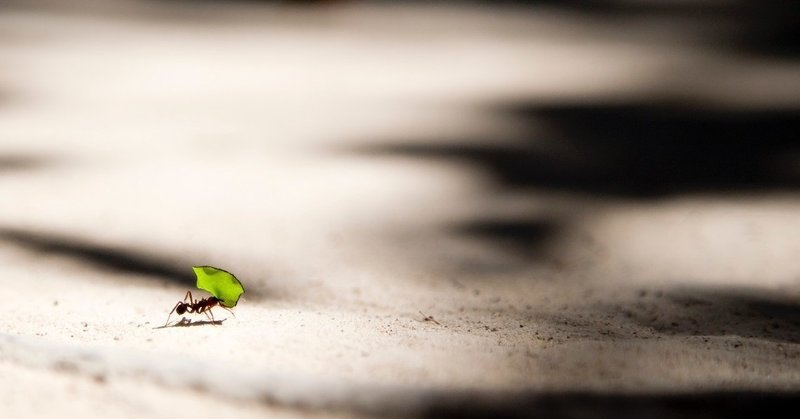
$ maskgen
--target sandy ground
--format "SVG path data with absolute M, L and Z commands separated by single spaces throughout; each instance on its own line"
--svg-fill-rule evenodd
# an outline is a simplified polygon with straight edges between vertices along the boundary
M 763 128 L 780 140 L 800 102 L 800 62 L 732 52 L 700 42 L 714 29 L 690 20 L 610 19 L 559 9 L 347 5 L 320 8 L 201 4 L 116 2 L 114 7 L 73 8 L 16 6 L 0 8 L 0 290 L 0 401 L 7 417 L 245 417 L 534 415 L 590 416 L 622 411 L 679 416 L 697 406 L 719 415 L 789 403 L 800 390 L 800 196 L 797 192 L 797 150 L 754 149 L 776 159 L 769 177 L 690 179 L 668 177 L 668 189 L 648 170 L 653 193 L 624 188 L 632 174 L 602 183 L 590 172 L 570 179 L 533 176 L 531 164 L 591 167 L 595 155 L 529 140 L 607 128 L 591 118 L 578 118 L 583 105 L 614 123 L 616 106 L 688 102 L 723 115 Z M 193 286 L 193 264 L 212 264 L 235 272 L 248 289 L 233 317 L 219 309 L 223 323 L 161 328 L 171 307 Z M 545 156 L 512 171 L 517 156 Z

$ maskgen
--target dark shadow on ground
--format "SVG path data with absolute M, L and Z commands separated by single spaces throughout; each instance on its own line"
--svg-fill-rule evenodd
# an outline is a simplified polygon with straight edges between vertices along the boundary
M 373 155 L 396 155 L 465 163 L 492 176 L 497 182 L 497 189 L 521 189 L 561 191 L 600 196 L 647 199 L 696 192 L 729 193 L 795 189 L 800 187 L 800 171 L 796 168 L 800 153 L 800 109 L 743 111 L 701 108 L 687 105 L 651 103 L 578 103 L 570 105 L 541 105 L 527 104 L 497 107 L 496 111 L 507 116 L 513 116 L 530 125 L 544 126 L 544 130 L 532 131 L 513 144 L 499 143 L 490 138 L 466 141 L 462 144 L 437 145 L 436 140 L 427 144 L 398 142 L 392 144 L 361 148 L 361 152 Z
M 638 1 L 616 0 L 506 0 L 501 3 L 518 5 L 523 4 L 537 8 L 545 8 L 613 22 L 628 22 L 635 20 L 640 22 L 657 21 L 661 26 L 666 22 L 673 22 L 675 30 L 681 30 L 686 22 L 704 28 L 705 37 L 694 41 L 716 50 L 773 58 L 795 58 L 800 56 L 800 27 L 797 23 L 800 19 L 800 3 L 794 0 L 771 0 L 759 1 L 739 0 L 717 1 Z
M 6 243 L 38 254 L 64 257 L 77 260 L 92 268 L 105 270 L 111 272 L 149 277 L 155 280 L 167 281 L 191 289 L 196 288 L 196 278 L 191 268 L 196 265 L 204 265 L 195 260 L 189 262 L 186 257 L 170 256 L 162 253 L 158 256 L 153 253 L 124 247 L 107 245 L 91 242 L 85 239 L 38 231 L 31 231 L 0 226 L 0 243 Z M 248 299 L 258 300 L 264 297 L 264 292 L 249 286 L 246 293 Z
M 499 246 L 527 259 L 537 259 L 546 258 L 548 251 L 547 244 L 559 233 L 560 225 L 556 220 L 542 219 L 510 218 L 508 219 L 494 219 L 476 220 L 472 222 L 454 225 L 449 231 L 454 234 L 462 235 L 495 242 Z
M 797 404 L 800 400 L 800 392 L 730 391 L 666 394 L 609 394 L 574 392 L 534 392 L 512 395 L 494 396 L 483 394 L 467 394 L 459 396 L 444 396 L 431 400 L 422 417 L 439 418 L 581 418 L 651 418 L 683 418 L 782 417 L 796 417 Z
M 39 156 L 22 154 L 0 154 L 0 175 L 6 172 L 21 171 L 30 171 L 43 168 L 52 164 L 51 160 Z
M 718 287 L 684 287 L 672 289 L 646 289 L 621 291 L 612 299 L 594 299 L 588 297 L 578 305 L 566 306 L 560 309 L 553 307 L 540 311 L 535 306 L 523 311 L 510 309 L 492 308 L 493 312 L 499 310 L 523 323 L 535 321 L 541 324 L 551 324 L 550 334 L 536 332 L 536 337 L 559 342 L 572 338 L 588 340 L 600 340 L 619 339 L 626 340 L 649 339 L 655 336 L 726 337 L 736 341 L 755 340 L 779 344 L 783 343 L 800 344 L 800 297 L 769 292 L 754 288 Z
M 585 202 L 597 200 L 654 200 L 689 194 L 737 195 L 800 190 L 800 109 L 737 110 L 713 108 L 677 103 L 643 102 L 621 103 L 579 102 L 572 104 L 522 104 L 500 105 L 488 110 L 504 118 L 514 118 L 530 129 L 511 141 L 486 137 L 444 143 L 435 139 L 426 142 L 401 140 L 359 147 L 354 152 L 369 156 L 398 156 L 451 164 L 461 164 L 493 179 L 493 190 L 486 191 L 486 199 L 490 201 L 502 195 L 548 193 L 567 194 Z M 566 213 L 556 223 L 544 222 L 537 216 L 513 218 L 489 214 L 461 224 L 442 226 L 446 233 L 476 238 L 523 255 L 533 261 L 572 221 Z
M 160 329 L 178 327 L 186 327 L 209 326 L 218 326 L 223 324 L 226 319 L 218 320 L 207 320 L 193 321 L 185 317 L 179 321 L 172 324 L 162 325 L 164 326 L 155 327 L 152 329 Z
M 744 338 L 753 338 L 777 342 L 800 343 L 800 300 L 754 290 L 738 289 L 691 289 L 687 288 L 673 291 L 641 292 L 639 300 L 622 306 L 624 315 L 640 326 L 649 327 L 663 335 L 716 336 L 734 335 Z M 603 311 L 614 310 L 610 306 Z
M 157 256 L 151 253 L 120 247 L 110 246 L 87 241 L 83 239 L 50 233 L 37 232 L 5 227 L 0 227 L 0 241 L 38 254 L 59 256 L 74 259 L 84 263 L 88 266 L 97 269 L 102 269 L 112 272 L 145 276 L 160 280 L 164 280 L 193 289 L 196 283 L 196 279 L 192 271 L 191 266 L 200 264 L 187 261 L 180 257 Z M 253 290 L 251 286 L 247 291 L 247 298 L 259 299 L 262 295 L 258 290 Z
M 681 0 L 643 1 L 617 0 L 501 0 L 485 1 L 468 0 L 454 3 L 475 3 L 495 8 L 502 5 L 527 6 L 535 10 L 542 7 L 570 12 L 597 19 L 606 19 L 612 22 L 637 20 L 643 22 L 656 20 L 660 25 L 671 18 L 675 30 L 682 30 L 686 21 L 704 29 L 706 36 L 698 41 L 713 49 L 759 56 L 782 58 L 795 58 L 800 56 L 800 14 L 800 3 L 795 0 L 769 0 L 685 1 Z M 325 5 L 329 2 L 309 2 L 302 3 L 317 3 Z
M 12 228 L 2 227 L 0 231 L 0 241 L 45 255 L 63 256 L 79 260 L 93 267 L 118 272 L 150 276 L 168 280 L 186 286 L 194 286 L 195 280 L 191 270 L 192 264 L 170 261 L 128 249 L 106 246 L 70 237 L 49 233 L 36 232 Z

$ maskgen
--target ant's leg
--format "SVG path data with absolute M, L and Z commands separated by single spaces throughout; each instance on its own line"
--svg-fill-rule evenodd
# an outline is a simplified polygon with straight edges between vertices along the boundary
M 184 299 L 184 302 L 187 303 L 187 312 L 192 313 L 199 313 L 196 308 L 197 302 L 193 298 L 191 291 L 187 291 L 187 293 Z
M 235 317 L 236 317 L 234 312 L 233 312 L 231 308 L 226 307 L 222 305 L 220 305 L 220 307 L 226 310 L 232 314 L 234 318 Z
M 172 314 L 173 314 L 182 303 L 183 302 L 178 302 L 173 308 L 170 313 L 169 312 L 168 318 L 164 326 L 166 327 L 168 324 Z
M 216 325 L 217 324 L 212 311 L 211 312 L 211 308 L 210 308 L 206 311 L 205 312 L 207 315 L 211 320 L 212 324 Z

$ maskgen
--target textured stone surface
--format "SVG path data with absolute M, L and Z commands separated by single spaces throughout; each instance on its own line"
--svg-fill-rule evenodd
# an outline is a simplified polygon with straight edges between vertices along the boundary
M 686 414 L 662 406 L 697 406 L 697 396 L 721 414 L 765 402 L 776 407 L 800 389 L 800 265 L 800 204 L 796 152 L 787 133 L 795 132 L 800 83 L 797 60 L 736 53 L 705 42 L 716 28 L 676 14 L 668 19 L 623 14 L 613 17 L 567 8 L 499 9 L 348 4 L 320 7 L 216 6 L 212 3 L 90 2 L 86 8 L 13 3 L 0 9 L 0 281 L 3 311 L 0 322 L 0 400 L 10 417 L 68 417 L 213 416 L 401 415 L 544 412 L 584 417 L 608 411 Z M 236 273 L 248 291 L 224 324 L 157 329 L 193 282 L 193 264 L 217 265 Z

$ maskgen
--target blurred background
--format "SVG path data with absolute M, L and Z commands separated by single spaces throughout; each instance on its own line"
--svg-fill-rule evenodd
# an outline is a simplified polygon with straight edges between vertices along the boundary
M 800 235 L 800 2 L 789 0 L 592 0 L 391 2 L 377 1 L 5 0 L 0 7 L 0 260 L 6 299 L 18 293 L 0 332 L 33 340 L 5 340 L 4 353 L 42 352 L 42 362 L 7 354 L 8 375 L 27 376 L 15 368 L 59 361 L 35 336 L 105 354 L 119 349 L 202 360 L 222 352 L 240 367 L 231 382 L 251 383 L 247 369 L 297 375 L 324 388 L 302 386 L 285 398 L 259 379 L 241 414 L 285 405 L 356 414 L 402 413 L 412 415 L 553 413 L 583 417 L 599 412 L 664 412 L 675 417 L 703 406 L 716 415 L 788 404 L 800 388 Z M 213 264 L 234 271 L 248 288 L 238 336 L 189 327 L 159 335 L 123 327 L 157 323 L 193 281 L 191 264 Z M 379 389 L 369 403 L 350 395 L 323 397 L 340 380 Z M 17 414 L 53 413 L 27 396 L 14 398 Z M 106 360 L 103 366 L 124 380 L 139 380 L 128 363 Z M 211 396 L 174 384 L 190 402 L 222 403 Z M 155 393 L 132 404 L 173 406 Z M 87 405 L 113 389 L 85 389 Z M 157 368 L 144 367 L 156 385 L 165 385 Z M 52 381 L 46 376 L 25 381 L 32 389 Z M 203 345 L 187 348 L 175 343 L 199 338 Z M 88 333 L 83 321 L 103 326 Z

